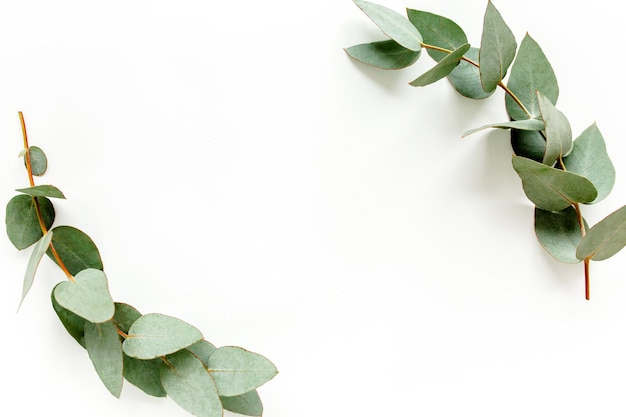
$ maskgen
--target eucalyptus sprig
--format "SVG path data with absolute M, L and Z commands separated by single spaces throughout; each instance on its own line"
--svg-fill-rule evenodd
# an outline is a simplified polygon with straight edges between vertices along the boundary
M 261 416 L 264 408 L 256 389 L 277 375 L 277 368 L 263 356 L 235 346 L 214 347 L 197 328 L 177 318 L 157 313 L 142 314 L 129 304 L 113 301 L 99 251 L 90 237 L 75 227 L 64 225 L 54 226 L 55 212 L 51 199 L 65 199 L 64 193 L 52 185 L 35 185 L 34 177 L 42 176 L 47 171 L 47 157 L 40 147 L 29 146 L 23 114 L 19 112 L 24 145 L 20 155 L 24 160 L 30 187 L 16 189 L 20 194 L 11 199 L 6 208 L 6 228 L 9 239 L 19 251 L 33 246 L 24 277 L 20 307 L 32 285 L 41 260 L 46 255 L 63 271 L 67 279 L 57 284 L 51 294 L 53 308 L 66 330 L 87 352 L 99 377 L 109 392 L 116 397 L 120 396 L 124 379 L 151 396 L 160 397 L 168 396 L 189 413 L 201 417 L 221 417 L 224 410 L 250 416 Z
M 424 49 L 437 64 L 408 84 L 422 87 L 447 78 L 459 94 L 471 99 L 481 100 L 491 96 L 498 87 L 504 91 L 508 120 L 493 123 L 467 131 L 463 137 L 487 128 L 509 129 L 513 151 L 512 166 L 519 176 L 526 196 L 534 205 L 534 229 L 539 242 L 548 253 L 561 262 L 584 264 L 585 298 L 590 299 L 590 262 L 610 258 L 626 245 L 626 206 L 621 207 L 590 228 L 582 214 L 582 206 L 600 202 L 611 192 L 615 181 L 615 170 L 607 152 L 603 136 L 595 123 L 588 127 L 574 140 L 569 120 L 556 106 L 559 88 L 553 69 L 539 45 L 530 35 L 526 34 L 518 47 L 515 36 L 491 1 L 487 3 L 479 47 L 471 46 L 462 28 L 448 18 L 424 11 L 407 9 L 405 16 L 379 4 L 361 0 L 354 0 L 355 4 L 387 35 L 388 39 L 354 46 L 345 49 L 349 56 L 365 64 L 387 70 L 403 69 L 415 63 Z

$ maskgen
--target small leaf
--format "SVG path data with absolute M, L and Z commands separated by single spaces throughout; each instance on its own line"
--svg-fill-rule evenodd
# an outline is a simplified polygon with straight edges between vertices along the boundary
M 565 156 L 571 152 L 572 146 L 572 131 L 569 122 L 564 114 L 555 108 L 552 102 L 539 91 L 537 91 L 537 99 L 545 126 L 546 150 L 542 162 L 547 165 L 552 166 L 560 157 Z
M 528 131 L 516 129 L 511 129 L 511 143 L 514 153 L 518 156 L 534 160 L 538 162 L 542 162 L 545 153 L 546 143 L 544 138 L 540 132 L 536 131 Z
M 117 332 L 117 328 L 111 320 L 103 323 L 93 323 L 87 322 L 85 325 L 85 332 L 84 334 L 86 347 L 90 358 L 98 375 L 106 387 L 115 397 L 119 398 L 122 389 L 123 381 L 123 358 L 120 338 Z
M 422 37 L 418 30 L 413 26 L 409 20 L 400 14 L 388 8 L 371 2 L 360 0 L 354 0 L 355 4 L 388 36 L 402 46 L 413 51 L 420 51 L 421 47 Z
M 516 53 L 517 45 L 514 35 L 504 21 L 498 10 L 493 5 L 491 1 L 489 1 L 484 17 L 483 29 L 479 57 L 479 61 L 480 67 L 479 72 L 483 88 L 485 92 L 490 92 L 494 91 L 505 75 L 508 68 L 512 63 Z
M 31 167 L 31 171 L 34 176 L 42 176 L 46 172 L 47 168 L 47 158 L 45 154 L 41 148 L 34 146 L 30 146 L 27 151 L 29 155 L 30 163 Z M 24 161 L 26 165 L 26 159 L 24 156 Z
M 214 382 L 200 361 L 188 351 L 183 350 L 167 357 L 167 362 L 162 364 L 160 373 L 162 384 L 166 392 L 177 404 L 190 413 L 199 417 L 222 417 L 223 411 L 222 405 Z
M 576 251 L 581 239 L 582 235 L 577 213 L 575 209 L 571 206 L 562 211 L 554 212 L 535 208 L 535 232 L 538 239 L 542 246 L 548 253 L 558 260 L 565 263 L 577 263 L 581 261 L 576 257 Z
M 517 120 L 531 118 L 540 118 L 541 114 L 537 99 L 536 91 L 541 91 L 543 95 L 556 105 L 559 93 L 557 79 L 551 66 L 538 44 L 527 34 L 522 41 L 508 80 L 507 86 L 524 105 L 529 112 L 530 116 L 507 94 L 505 98 L 507 112 L 512 119 Z
M 144 315 L 135 321 L 129 330 L 128 337 L 123 344 L 124 353 L 132 357 L 139 359 L 152 359 L 160 356 L 164 356 L 186 348 L 199 341 L 203 338 L 201 332 L 196 328 L 179 319 L 172 317 L 156 313 L 152 313 Z
M 386 70 L 396 70 L 405 68 L 411 65 L 417 61 L 420 55 L 420 51 L 412 51 L 400 45 L 396 42 L 392 40 L 387 40 L 383 41 L 357 45 L 344 49 L 351 57 L 365 64 L 380 68 Z
M 230 397 L 220 397 L 222 404 L 225 409 L 238 414 L 249 416 L 260 417 L 263 413 L 263 406 L 257 391 L 255 390 L 238 396 Z
M 59 189 L 54 186 L 50 185 L 39 185 L 35 186 L 26 188 L 16 189 L 16 191 L 35 197 L 44 197 L 65 199 L 65 197 Z
M 478 67 L 462 59 L 457 67 L 448 75 L 448 79 L 457 91 L 458 92 L 465 97 L 478 100 L 486 98 L 492 95 L 495 90 L 488 93 L 484 91 L 480 79 L 479 71 Z M 479 49 L 473 47 L 468 50 L 464 56 L 474 62 L 478 62 L 479 54 Z
M 35 201 L 31 196 L 21 194 L 12 198 L 7 205 L 6 210 L 5 221 L 7 234 L 11 242 L 17 249 L 21 250 L 27 248 L 40 240 L 43 235 L 36 211 Z M 42 197 L 38 197 L 37 200 L 46 228 L 49 229 L 53 224 L 55 217 L 54 207 L 49 199 Z
M 584 131 L 581 134 L 574 142 L 572 152 L 564 158 L 564 164 L 568 171 L 584 177 L 590 180 L 594 185 L 598 191 L 598 197 L 591 203 L 596 203 L 604 199 L 611 191 L 615 182 L 615 170 L 607 152 L 604 139 L 596 124 L 594 123 Z
M 581 241 L 576 252 L 577 259 L 591 259 L 597 261 L 606 260 L 621 250 L 626 244 L 626 206 L 623 206 L 592 227 Z
M 86 348 L 84 338 L 84 328 L 87 321 L 81 317 L 63 307 L 56 301 L 53 289 L 51 297 L 53 308 L 61 322 L 67 331 L 83 348 Z M 58 283 L 54 288 L 58 287 L 61 283 Z
M 22 148 L 24 149 L 21 149 L 18 155 L 19 158 L 20 156 L 20 158 L 24 156 L 28 151 L 28 149 L 26 148 Z
M 273 378 L 278 372 L 275 366 L 267 359 L 260 355 L 238 347 L 219 347 L 209 358 L 208 370 L 216 384 L 218 391 L 221 396 L 235 396 L 244 394 L 257 388 Z
M 41 238 L 34 248 L 29 259 L 23 283 L 23 288 L 22 297 L 20 303 L 20 307 L 26 296 L 33 284 L 37 268 L 49 245 L 52 237 L 52 232 L 48 232 Z
M 507 122 L 495 123 L 482 126 L 478 128 L 472 129 L 464 133 L 462 137 L 465 137 L 482 130 L 489 128 L 509 129 L 513 129 L 535 131 L 544 130 L 544 124 L 541 120 L 533 119 L 528 119 L 526 120 L 513 121 Z
M 407 9 L 407 15 L 409 20 L 419 31 L 423 39 L 423 43 L 450 51 L 457 49 L 468 42 L 467 38 L 464 32 L 456 23 L 449 19 L 435 14 L 411 9 Z M 430 56 L 438 62 L 449 54 L 429 48 L 427 51 Z
M 208 367 L 208 360 L 211 355 L 215 352 L 216 348 L 213 344 L 205 340 L 200 341 L 195 343 L 187 348 L 190 352 L 196 356 L 203 364 L 206 367 Z
M 513 156 L 513 166 L 522 180 L 523 188 L 526 195 L 537 207 L 549 211 L 560 211 L 575 203 L 587 203 L 594 200 L 597 195 L 596 189 L 590 181 L 573 173 L 562 171 L 523 157 Z
M 59 226 L 52 229 L 54 233 L 52 244 L 63 263 L 70 273 L 74 275 L 85 269 L 96 269 L 103 270 L 103 265 L 99 252 L 95 244 L 90 237 L 80 230 L 70 226 Z M 47 255 L 56 263 L 58 263 L 51 250 L 48 250 Z
M 113 320 L 119 329 L 123 332 L 127 334 L 129 330 L 132 325 L 137 319 L 141 317 L 141 313 L 136 309 L 128 304 L 116 302 L 115 305 L 115 311 L 114 315 Z
M 159 358 L 147 360 L 142 360 L 123 355 L 123 373 L 126 380 L 147 394 L 156 397 L 165 397 L 167 394 L 161 383 L 160 370 L 161 370 L 162 360 Z
M 432 68 L 410 83 L 410 85 L 418 87 L 429 85 L 447 76 L 459 63 L 465 52 L 469 51 L 470 45 L 466 43 L 454 51 L 441 60 Z
M 54 296 L 56 300 L 60 305 L 88 321 L 94 323 L 102 323 L 110 320 L 113 316 L 115 311 L 115 307 L 109 291 L 106 276 L 101 270 L 95 269 L 85 269 L 74 276 L 74 282 L 70 281 L 64 281 L 57 285 L 54 290 Z

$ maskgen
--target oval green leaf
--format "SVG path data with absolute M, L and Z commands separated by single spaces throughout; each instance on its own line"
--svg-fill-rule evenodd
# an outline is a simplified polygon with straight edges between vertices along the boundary
M 125 303 L 115 302 L 115 311 L 114 315 L 113 320 L 118 328 L 123 332 L 127 334 L 129 331 L 131 326 L 137 319 L 141 317 L 141 313 L 133 307 Z
M 392 40 L 383 41 L 357 45 L 345 49 L 346 52 L 353 58 L 365 64 L 387 70 L 397 70 L 405 68 L 411 65 L 417 61 L 420 55 L 420 51 L 412 51 L 400 45 L 396 42 Z
M 595 123 L 582 132 L 580 136 L 574 141 L 572 152 L 564 158 L 564 164 L 568 171 L 584 177 L 590 180 L 594 185 L 598 191 L 598 195 L 592 203 L 596 203 L 604 199 L 612 191 L 615 181 L 615 170 L 611 160 L 607 152 L 604 138 Z
M 523 157 L 513 156 L 513 167 L 521 178 L 524 191 L 527 197 L 539 208 L 549 211 L 560 211 L 575 203 L 587 203 L 593 201 L 597 195 L 597 191 L 590 181 L 573 173 L 562 171 Z
M 479 71 L 483 88 L 485 92 L 493 92 L 506 74 L 507 70 L 513 61 L 515 57 L 517 45 L 514 35 L 510 29 L 506 24 L 498 10 L 494 7 L 491 1 L 489 1 L 484 16 L 483 29 L 479 54 L 479 62 L 480 66 Z
M 552 166 L 561 157 L 568 155 L 572 149 L 572 132 L 570 124 L 565 115 L 557 109 L 548 98 L 539 91 L 537 91 L 537 101 L 540 109 L 541 115 L 545 125 L 545 131 L 546 147 L 544 156 L 542 162 L 547 165 Z
M 90 322 L 95 323 L 102 323 L 108 321 L 113 317 L 115 310 L 114 303 L 109 292 L 107 279 L 105 274 L 101 270 L 95 269 L 85 269 L 74 276 L 74 281 L 64 281 L 57 285 L 54 290 L 54 296 L 57 302 L 63 307 Z
M 626 206 L 623 206 L 592 227 L 581 241 L 578 247 L 576 255 L 578 259 L 591 259 L 595 261 L 601 261 L 609 258 L 621 250 L 626 244 Z
M 186 348 L 193 354 L 202 362 L 205 367 L 208 367 L 208 360 L 211 355 L 215 352 L 216 348 L 213 344 L 205 340 L 201 340 Z
M 52 244 L 65 266 L 72 275 L 76 275 L 81 271 L 87 269 L 97 269 L 102 270 L 103 266 L 99 251 L 91 238 L 79 229 L 69 226 L 58 226 L 53 229 L 54 235 L 52 240 Z M 56 263 L 58 262 L 50 249 L 46 254 Z
M 123 384 L 123 356 L 120 338 L 115 325 L 111 320 L 103 323 L 86 323 L 84 332 L 85 344 L 90 358 L 99 377 L 111 394 L 118 398 L 120 396 Z
M 156 313 L 152 313 L 144 315 L 135 321 L 129 330 L 128 337 L 123 343 L 123 350 L 126 355 L 139 359 L 151 359 L 170 354 L 188 347 L 199 341 L 203 338 L 202 333 L 195 327 L 177 318 Z
M 466 35 L 462 29 L 454 22 L 448 18 L 427 12 L 411 9 L 407 9 L 407 15 L 409 20 L 418 30 L 422 36 L 424 45 L 425 44 L 452 51 L 457 49 L 468 42 Z M 431 48 L 426 50 L 430 56 L 437 61 L 439 61 L 449 54 Z
M 410 85 L 418 87 L 429 85 L 449 75 L 459 63 L 464 54 L 469 50 L 470 46 L 469 44 L 464 44 L 441 60 L 432 68 L 410 83 Z
M 22 304 L 33 283 L 38 266 L 49 246 L 52 236 L 52 232 L 49 232 L 44 235 L 34 247 L 28 262 L 23 284 L 22 298 L 18 307 Z
M 531 118 L 540 118 L 541 114 L 537 100 L 537 91 L 541 91 L 543 95 L 556 105 L 559 93 L 558 83 L 552 67 L 537 42 L 527 34 L 522 41 L 508 80 L 507 86 L 523 104 L 531 115 L 529 116 L 508 94 L 505 98 L 507 112 L 512 119 L 517 120 Z
M 223 417 L 223 408 L 214 382 L 200 361 L 192 354 L 185 349 L 166 358 L 166 362 L 162 364 L 160 373 L 162 385 L 167 393 L 177 404 L 190 413 L 199 417 Z
M 421 51 L 422 36 L 409 20 L 402 15 L 386 7 L 371 2 L 360 0 L 354 0 L 355 4 L 388 36 L 399 44 L 408 49 L 414 51 Z
M 5 215 L 5 219 L 6 231 L 10 241 L 17 249 L 21 250 L 27 248 L 40 240 L 43 235 L 38 218 L 34 199 L 27 195 L 22 194 L 12 198 L 7 205 Z M 53 224 L 55 217 L 54 207 L 49 199 L 42 197 L 36 199 L 46 227 L 48 230 Z
M 546 145 L 545 140 L 540 132 L 515 129 L 511 129 L 511 145 L 515 154 L 518 156 L 534 160 L 542 163 L 545 152 Z
M 509 129 L 513 129 L 533 131 L 539 131 L 544 129 L 544 124 L 541 120 L 533 119 L 528 119 L 526 120 L 522 120 L 496 123 L 485 125 L 478 128 L 472 129 L 464 133 L 462 137 L 465 137 L 482 130 L 489 128 Z
M 161 383 L 161 378 L 160 373 L 162 362 L 160 358 L 148 360 L 142 360 L 130 357 L 124 354 L 123 357 L 123 375 L 126 380 L 147 394 L 156 397 L 165 397 L 167 394 Z
M 30 146 L 27 151 L 29 155 L 30 163 L 31 167 L 31 171 L 34 176 L 42 176 L 46 172 L 47 168 L 47 158 L 45 154 L 41 148 L 34 146 Z M 24 161 L 26 165 L 26 158 L 24 155 Z
M 239 347 L 227 347 L 219 347 L 209 358 L 208 370 L 216 384 L 218 391 L 221 396 L 235 396 L 244 394 L 257 388 L 273 378 L 278 372 L 276 368 L 269 360 L 262 356 Z
M 258 392 L 255 390 L 238 396 L 230 397 L 220 397 L 224 409 L 239 414 L 248 416 L 259 417 L 263 415 L 263 406 Z
M 554 212 L 535 208 L 535 221 L 534 223 L 536 236 L 543 247 L 549 254 L 558 260 L 565 263 L 577 263 L 581 261 L 576 257 L 576 251 L 582 237 L 578 216 L 575 209 L 571 206 L 562 211 Z
M 461 60 L 458 65 L 448 76 L 449 81 L 458 92 L 465 97 L 478 100 L 484 99 L 492 95 L 495 90 L 491 92 L 485 92 L 482 86 L 480 79 L 479 71 L 478 67 L 464 60 Z M 466 52 L 464 56 L 473 62 L 478 62 L 479 54 L 479 48 L 472 47 Z
M 57 187 L 50 185 L 38 185 L 32 187 L 16 189 L 16 191 L 29 195 L 33 197 L 44 197 L 65 199 L 65 197 L 61 191 Z

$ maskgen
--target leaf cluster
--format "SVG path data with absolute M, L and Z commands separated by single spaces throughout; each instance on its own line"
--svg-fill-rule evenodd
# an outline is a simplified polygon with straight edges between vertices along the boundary
M 24 135 L 25 148 L 19 155 L 24 159 L 31 187 L 16 189 L 20 193 L 10 200 L 6 208 L 6 229 L 9 239 L 19 251 L 32 247 L 23 282 L 21 305 L 33 284 L 38 266 L 46 255 L 63 270 L 67 278 L 55 286 L 51 295 L 53 309 L 69 334 L 86 350 L 98 376 L 111 394 L 119 398 L 125 380 L 154 397 L 169 397 L 191 414 L 202 417 L 221 417 L 224 410 L 250 416 L 262 416 L 263 405 L 256 389 L 277 375 L 277 368 L 265 357 L 239 347 L 229 346 L 217 347 L 210 343 L 197 328 L 177 318 L 157 313 L 142 314 L 131 305 L 113 301 L 99 250 L 89 236 L 75 227 L 64 225 L 54 226 L 55 212 L 52 200 L 66 198 L 59 189 L 51 185 L 34 185 L 34 177 L 42 176 L 47 168 L 47 158 L 40 148 L 28 146 L 22 114 L 20 114 Z
M 445 78 L 464 97 L 479 100 L 489 97 L 499 88 L 503 89 L 508 120 L 492 123 L 469 130 L 463 137 L 488 128 L 509 129 L 513 151 L 512 166 L 520 178 L 524 193 L 535 206 L 535 234 L 545 250 L 557 260 L 568 263 L 583 262 L 585 266 L 586 298 L 589 299 L 589 262 L 607 259 L 626 246 L 626 205 L 615 211 L 589 229 L 580 206 L 598 203 L 609 195 L 615 182 L 615 170 L 607 152 L 605 141 L 597 125 L 592 124 L 574 139 L 569 120 L 556 106 L 559 93 L 557 78 L 543 50 L 528 33 L 518 46 L 516 38 L 492 2 L 488 1 L 484 16 L 481 39 L 478 46 L 471 46 L 462 28 L 450 19 L 425 11 L 406 9 L 406 16 L 378 4 L 362 0 L 353 1 L 386 35 L 388 39 L 349 47 L 345 49 L 349 56 L 365 64 L 387 70 L 399 70 L 415 64 L 425 49 L 436 64 L 408 84 L 423 87 Z

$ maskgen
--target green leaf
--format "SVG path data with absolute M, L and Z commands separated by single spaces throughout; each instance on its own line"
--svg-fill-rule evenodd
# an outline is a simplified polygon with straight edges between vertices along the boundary
M 113 320 L 121 331 L 127 334 L 129 330 L 132 325 L 137 319 L 141 317 L 141 313 L 136 309 L 128 304 L 116 302 L 115 305 L 115 311 L 114 315 Z
M 63 263 L 70 273 L 74 275 L 85 269 L 96 269 L 103 270 L 103 265 L 99 252 L 95 244 L 90 237 L 80 230 L 70 226 L 59 226 L 52 229 L 54 233 L 52 244 Z M 58 263 L 51 250 L 48 250 L 47 255 L 56 263 Z
M 457 91 L 458 92 L 465 97 L 478 100 L 486 98 L 492 95 L 495 90 L 489 93 L 484 91 L 481 82 L 478 67 L 462 59 L 457 67 L 448 75 L 448 79 Z M 479 49 L 473 47 L 468 50 L 464 56 L 474 62 L 478 62 L 479 54 Z
M 255 390 L 238 396 L 230 397 L 220 397 L 222 404 L 225 409 L 238 414 L 259 417 L 263 415 L 263 406 L 257 391 Z
M 571 206 L 562 211 L 554 212 L 535 208 L 535 232 L 539 241 L 545 250 L 551 255 L 558 260 L 565 263 L 577 263 L 581 261 L 576 257 L 576 251 L 582 237 L 581 230 L 576 210 Z
M 30 146 L 27 151 L 29 155 L 30 163 L 31 167 L 31 171 L 34 176 L 42 176 L 46 172 L 47 168 L 47 158 L 45 154 L 41 148 L 34 146 Z M 24 161 L 26 165 L 26 157 L 24 157 Z
M 447 76 L 459 63 L 465 52 L 469 51 L 470 45 L 466 43 L 454 51 L 441 60 L 432 68 L 410 83 L 410 85 L 418 87 L 429 85 Z
M 27 248 L 40 240 L 43 235 L 36 212 L 35 200 L 30 196 L 21 194 L 14 197 L 10 200 L 6 207 L 5 222 L 7 234 L 11 242 L 17 249 L 21 250 Z M 38 197 L 37 200 L 46 228 L 49 229 L 53 224 L 55 217 L 54 207 L 49 199 L 42 197 Z
M 190 346 L 203 338 L 201 332 L 196 328 L 179 319 L 172 317 L 156 313 L 152 313 L 144 315 L 135 321 L 129 330 L 128 337 L 123 344 L 123 351 L 129 356 L 141 359 L 151 359 L 173 353 Z
M 557 79 L 551 66 L 538 44 L 527 34 L 522 41 L 508 80 L 507 86 L 524 105 L 531 115 L 526 114 L 523 110 L 508 94 L 505 98 L 506 108 L 510 117 L 515 120 L 531 118 L 539 118 L 541 114 L 537 99 L 536 91 L 541 91 L 552 103 L 556 105 L 559 93 Z
M 16 191 L 29 195 L 33 197 L 44 197 L 65 199 L 65 197 L 59 189 L 54 186 L 50 185 L 40 185 L 26 188 L 16 189 Z
M 214 382 L 200 361 L 188 351 L 183 350 L 167 357 L 167 361 L 161 365 L 161 378 L 162 384 L 167 393 L 177 404 L 190 413 L 199 417 L 222 417 L 223 411 L 222 405 Z
M 511 143 L 514 153 L 519 156 L 534 160 L 538 162 L 542 162 L 545 153 L 546 143 L 541 133 L 537 131 L 528 131 L 516 129 L 511 129 Z
M 413 51 L 420 51 L 421 47 L 422 37 L 418 30 L 413 26 L 409 20 L 400 14 L 388 8 L 371 2 L 360 0 L 354 0 L 355 4 L 388 36 L 402 46 Z
M 592 227 L 581 241 L 578 247 L 576 254 L 578 259 L 591 259 L 597 261 L 606 260 L 621 250 L 626 244 L 626 206 L 623 206 Z
M 465 137 L 482 130 L 489 128 L 509 129 L 513 129 L 535 131 L 539 131 L 544 129 L 544 124 L 541 120 L 533 119 L 526 119 L 528 120 L 511 121 L 507 122 L 495 123 L 482 126 L 478 128 L 472 129 L 464 133 L 462 137 Z
M 572 146 L 572 131 L 569 122 L 564 114 L 555 108 L 552 102 L 539 91 L 537 91 L 537 95 L 538 103 L 545 126 L 546 150 L 542 162 L 547 165 L 552 166 L 560 157 L 565 156 L 571 152 Z
M 380 68 L 386 70 L 396 70 L 405 68 L 411 65 L 417 61 L 420 55 L 420 51 L 412 51 L 400 45 L 396 42 L 392 40 L 386 40 L 377 42 L 355 45 L 344 50 L 353 58 L 365 64 Z
M 498 11 L 493 5 L 491 1 L 489 1 L 484 17 L 483 29 L 479 54 L 480 73 L 480 77 L 484 91 L 491 92 L 495 90 L 497 86 L 504 77 L 516 54 L 517 44 L 514 35 L 510 29 L 506 24 Z
M 123 381 L 123 356 L 120 338 L 117 332 L 117 328 L 111 320 L 103 323 L 93 323 L 87 322 L 85 325 L 85 332 L 84 334 L 86 347 L 90 358 L 98 375 L 106 387 L 115 397 L 119 398 L 122 389 Z
M 84 337 L 84 329 L 86 320 L 60 305 L 55 298 L 54 293 L 56 289 L 61 283 L 58 283 L 52 291 L 51 298 L 53 308 L 61 322 L 69 334 L 84 348 L 86 348 Z
M 216 348 L 213 344 L 205 340 L 200 341 L 195 343 L 187 348 L 190 352 L 196 356 L 203 364 L 206 367 L 208 367 L 208 360 L 211 355 L 215 352 Z
M 468 42 L 467 38 L 464 32 L 456 23 L 449 19 L 435 14 L 411 9 L 407 9 L 407 15 L 409 20 L 418 30 L 422 36 L 424 45 L 425 44 L 452 51 L 457 49 Z M 449 54 L 447 53 L 431 49 L 426 50 L 430 56 L 438 62 Z
M 523 157 L 513 156 L 513 166 L 522 180 L 523 188 L 526 195 L 537 207 L 549 211 L 560 211 L 575 203 L 587 203 L 593 201 L 597 195 L 597 191 L 590 181 L 573 173 L 562 171 Z
M 22 297 L 18 309 L 18 311 L 33 283 L 38 266 L 50 243 L 52 236 L 52 232 L 48 232 L 41 238 L 34 248 L 29 259 L 23 283 L 23 288 Z
M 56 300 L 60 305 L 90 322 L 95 323 L 102 323 L 110 320 L 113 316 L 115 311 L 115 307 L 109 291 L 106 275 L 101 270 L 95 269 L 85 269 L 74 276 L 74 281 L 65 281 L 56 286 L 54 290 L 54 296 Z
M 123 357 L 123 373 L 126 380 L 147 394 L 156 397 L 165 397 L 167 394 L 161 383 L 161 378 L 160 373 L 162 362 L 161 358 L 146 360 L 142 360 L 130 357 L 124 354 Z
M 572 151 L 568 156 L 564 158 L 564 164 L 568 171 L 584 177 L 590 180 L 594 185 L 598 191 L 598 197 L 591 203 L 596 203 L 604 199 L 611 191 L 615 182 L 615 170 L 607 152 L 604 139 L 595 123 L 581 133 L 581 134 L 574 142 Z
M 220 395 L 229 397 L 244 394 L 257 388 L 273 378 L 278 372 L 275 366 L 266 358 L 258 354 L 246 350 L 239 347 L 227 347 L 219 347 L 209 358 L 208 370 L 216 384 L 218 391 Z

